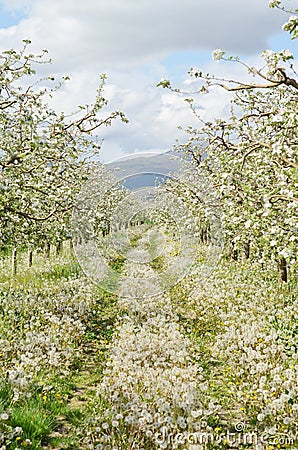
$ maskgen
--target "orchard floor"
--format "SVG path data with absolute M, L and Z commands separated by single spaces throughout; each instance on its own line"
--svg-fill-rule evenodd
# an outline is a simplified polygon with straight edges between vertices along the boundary
M 281 284 L 276 280 L 273 267 L 263 268 L 251 261 L 241 262 L 220 261 L 216 269 L 204 280 L 194 273 L 165 291 L 158 284 L 158 276 L 166 270 L 174 256 L 172 245 L 167 257 L 150 260 L 146 230 L 136 230 L 125 259 L 116 254 L 109 264 L 121 275 L 118 293 L 110 293 L 90 284 L 70 254 L 44 262 L 42 256 L 36 256 L 34 266 L 26 270 L 26 261 L 19 261 L 18 273 L 14 279 L 9 276 L 9 260 L 3 257 L 0 284 L 0 360 L 0 449 L 138 449 L 258 449 L 298 449 L 298 367 L 297 363 L 298 341 L 298 288 L 293 276 L 291 282 Z M 138 261 L 140 252 L 147 262 Z

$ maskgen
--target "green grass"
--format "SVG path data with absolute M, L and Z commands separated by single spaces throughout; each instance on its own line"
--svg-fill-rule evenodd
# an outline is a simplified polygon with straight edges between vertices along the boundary
M 151 261 L 150 262 L 150 266 L 155 270 L 160 271 L 162 270 L 164 266 L 165 258 L 164 256 L 159 256 L 157 257 Z
M 65 251 L 64 256 L 55 257 L 51 256 L 48 260 L 44 258 L 43 254 L 36 252 L 34 254 L 33 263 L 32 267 L 28 267 L 27 260 L 27 250 L 19 251 L 17 257 L 17 273 L 12 277 L 11 270 L 11 254 L 4 255 L 0 256 L 0 288 L 2 283 L 8 283 L 11 285 L 18 285 L 22 286 L 29 285 L 41 286 L 48 281 L 52 281 L 67 280 L 77 278 L 82 272 L 80 267 L 73 254 L 69 251 Z
M 137 247 L 137 243 L 138 241 L 142 236 L 142 234 L 136 233 L 131 237 L 130 238 L 130 243 L 131 247 Z
M 118 273 L 121 273 L 123 268 L 123 266 L 125 262 L 125 257 L 121 255 L 117 255 L 117 257 L 116 257 L 110 261 L 109 265 L 112 269 Z
M 0 412 L 8 412 L 9 417 L 6 421 L 2 421 L 2 430 L 0 424 L 0 431 L 11 431 L 17 427 L 21 427 L 23 432 L 11 436 L 10 442 L 6 442 L 7 449 L 14 449 L 18 447 L 24 448 L 28 447 L 35 450 L 40 449 L 43 441 L 55 428 L 58 422 L 57 419 L 61 414 L 64 414 L 66 409 L 64 401 L 59 399 L 53 394 L 47 395 L 43 392 L 41 387 L 35 384 L 35 389 L 31 388 L 30 397 L 25 397 L 18 401 L 13 402 L 13 391 L 11 386 L 2 381 L 0 391 Z M 26 442 L 26 438 L 31 442 L 30 447 Z
M 81 269 L 79 265 L 76 261 L 71 261 L 67 263 L 62 265 L 63 264 L 53 264 L 50 269 L 44 272 L 43 273 L 43 277 L 44 276 L 46 280 L 54 280 L 58 281 L 62 279 L 63 279 L 67 280 L 76 278 L 82 273 Z

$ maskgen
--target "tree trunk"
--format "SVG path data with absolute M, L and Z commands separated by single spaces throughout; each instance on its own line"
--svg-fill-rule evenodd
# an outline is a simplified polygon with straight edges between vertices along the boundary
M 59 241 L 56 246 L 56 256 L 61 256 L 63 247 L 62 242 L 63 241 Z
M 32 267 L 33 259 L 33 250 L 29 248 L 28 251 L 28 268 Z
M 244 259 L 249 259 L 250 255 L 250 241 L 249 241 L 245 243 L 244 246 L 243 251 Z
M 200 234 L 200 239 L 203 244 L 208 244 L 210 241 L 210 231 L 209 226 L 205 226 L 201 229 Z
M 46 242 L 44 249 L 44 256 L 47 260 L 48 259 L 50 258 L 50 254 L 51 246 L 49 242 Z
M 283 257 L 281 257 L 278 261 L 278 273 L 279 281 L 286 282 L 287 282 L 288 278 L 287 269 L 287 263 L 285 258 Z
M 16 275 L 17 271 L 17 249 L 14 247 L 12 251 L 11 268 L 11 274 L 13 278 Z
M 234 248 L 233 247 L 232 258 L 235 262 L 236 261 L 238 260 L 238 250 Z

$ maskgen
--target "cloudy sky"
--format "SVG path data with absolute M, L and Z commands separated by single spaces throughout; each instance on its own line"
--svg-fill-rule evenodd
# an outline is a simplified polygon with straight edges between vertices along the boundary
M 127 154 L 138 152 L 165 151 L 170 149 L 176 141 L 182 142 L 187 139 L 185 133 L 176 127 L 196 124 L 195 120 L 183 98 L 155 86 L 162 77 L 168 78 L 177 86 L 187 88 L 191 86 L 187 71 L 192 67 L 199 67 L 212 73 L 238 77 L 245 76 L 238 67 L 212 61 L 211 55 L 214 48 L 222 48 L 230 54 L 237 55 L 252 64 L 258 64 L 258 55 L 266 48 L 277 50 L 287 48 L 295 52 L 297 45 L 280 28 L 287 19 L 287 15 L 277 10 L 268 8 L 268 0 L 60 0 L 0 0 L 0 51 L 10 48 L 21 48 L 21 40 L 29 38 L 32 42 L 32 52 L 46 48 L 53 62 L 50 68 L 51 74 L 69 74 L 71 79 L 56 96 L 55 107 L 69 113 L 78 104 L 92 103 L 100 73 L 106 73 L 108 77 L 105 93 L 110 102 L 108 108 L 124 111 L 130 121 L 128 125 L 117 122 L 110 128 L 99 131 L 104 140 L 101 158 L 106 162 Z M 204 118 L 224 115 L 227 110 L 227 94 L 216 92 L 197 98 L 198 105 Z M 291 0 L 293 7 L 297 7 L 297 0 Z

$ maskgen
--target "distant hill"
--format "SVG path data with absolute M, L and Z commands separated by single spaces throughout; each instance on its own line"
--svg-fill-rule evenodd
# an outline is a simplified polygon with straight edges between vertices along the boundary
M 154 186 L 163 182 L 169 177 L 169 175 L 178 172 L 181 167 L 181 155 L 178 153 L 173 151 L 169 151 L 164 153 L 143 156 L 140 154 L 127 156 L 129 157 L 122 158 L 114 162 L 107 164 L 107 168 L 111 169 L 116 177 L 123 180 L 123 186 L 129 189 L 135 189 L 147 186 Z

